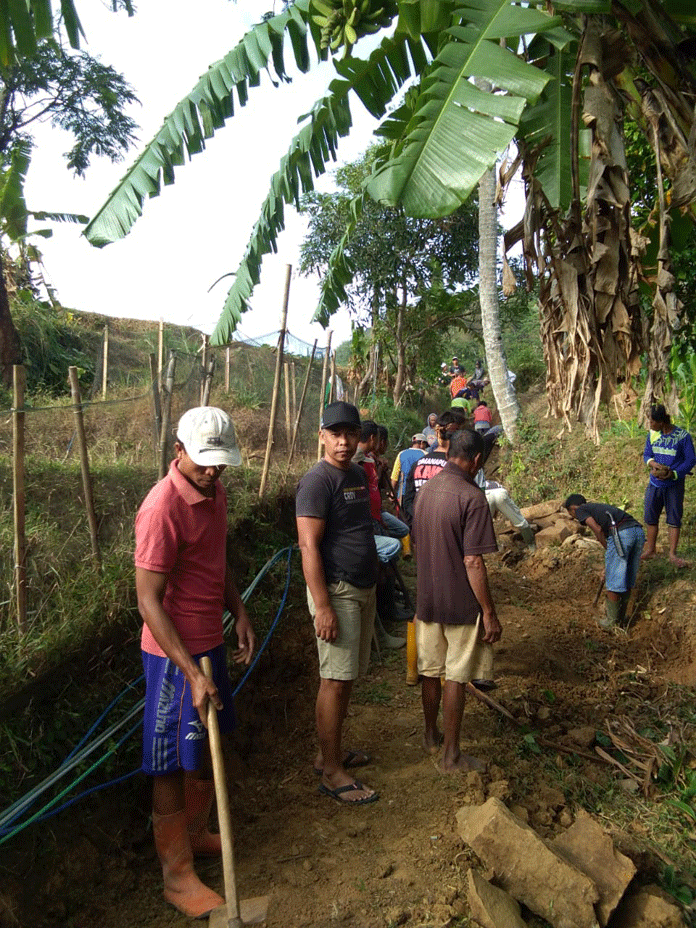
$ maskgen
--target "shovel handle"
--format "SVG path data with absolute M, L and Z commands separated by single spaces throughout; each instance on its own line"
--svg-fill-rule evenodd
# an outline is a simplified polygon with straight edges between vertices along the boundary
M 215 790 L 221 841 L 224 884 L 228 920 L 232 923 L 241 924 L 239 900 L 236 881 L 234 859 L 234 847 L 225 770 L 216 708 L 209 699 L 207 711 L 208 731 L 213 768 Z M 200 658 L 201 669 L 206 676 L 213 679 L 212 665 L 207 655 Z

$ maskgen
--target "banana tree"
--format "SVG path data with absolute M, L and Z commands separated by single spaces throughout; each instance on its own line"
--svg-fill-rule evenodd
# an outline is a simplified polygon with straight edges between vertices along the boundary
M 377 168 L 353 206 L 357 216 L 366 196 L 417 216 L 444 216 L 460 205 L 513 138 L 523 153 L 528 205 L 520 228 L 530 272 L 540 274 L 542 324 L 549 371 L 549 403 L 570 424 L 571 413 L 585 420 L 595 435 L 598 404 L 635 370 L 642 347 L 638 293 L 640 242 L 630 235 L 630 183 L 622 154 L 621 125 L 627 105 L 640 114 L 646 103 L 637 80 L 639 68 L 660 92 L 661 115 L 643 115 L 656 125 L 663 171 L 674 182 L 694 171 L 693 72 L 683 46 L 696 38 L 696 19 L 689 0 L 563 0 L 554 4 L 498 0 L 400 0 L 392 5 L 372 0 L 297 0 L 281 13 L 255 26 L 225 58 L 213 65 L 172 113 L 90 223 L 85 234 L 94 245 L 104 245 L 125 235 L 142 213 L 146 199 L 174 181 L 176 168 L 204 149 L 206 140 L 234 116 L 234 100 L 244 107 L 265 69 L 276 82 L 290 79 L 284 58 L 290 48 L 298 70 L 308 71 L 312 50 L 319 60 L 332 53 L 337 76 L 305 118 L 280 163 L 227 297 L 212 340 L 227 342 L 259 279 L 263 256 L 275 248 L 277 235 L 284 228 L 284 210 L 311 188 L 352 126 L 351 103 L 356 96 L 381 123 L 376 133 L 391 143 L 389 154 Z M 649 361 L 656 370 L 663 366 L 678 308 L 670 279 L 668 239 L 665 233 L 655 274 L 656 296 L 651 324 L 658 344 Z M 341 303 L 350 274 L 350 222 L 325 281 L 316 317 L 323 320 Z M 379 46 L 364 58 L 358 57 L 361 37 L 381 28 L 386 32 Z M 581 121 L 588 126 L 591 158 L 583 175 Z M 683 158 L 669 160 L 668 129 L 681 139 Z M 696 197 L 692 184 L 680 183 L 680 208 L 687 208 Z M 475 77 L 490 81 L 496 92 L 487 93 L 475 87 Z M 660 375 L 651 378 L 653 392 L 660 387 Z

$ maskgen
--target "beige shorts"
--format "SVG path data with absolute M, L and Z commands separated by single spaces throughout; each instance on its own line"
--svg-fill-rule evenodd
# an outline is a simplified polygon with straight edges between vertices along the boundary
M 375 587 L 359 588 L 343 581 L 328 586 L 331 604 L 338 618 L 338 637 L 332 642 L 327 642 L 317 638 L 320 678 L 348 681 L 356 679 L 367 672 L 374 628 L 376 602 Z M 308 587 L 307 596 L 310 613 L 314 619 L 316 609 Z
M 437 623 L 427 623 L 416 619 L 416 636 L 418 655 L 418 673 L 427 677 L 443 677 L 456 683 L 465 683 L 474 680 L 491 679 L 493 671 L 493 650 L 491 644 L 483 642 L 484 629 L 482 617 L 479 613 L 476 625 L 445 625 Z

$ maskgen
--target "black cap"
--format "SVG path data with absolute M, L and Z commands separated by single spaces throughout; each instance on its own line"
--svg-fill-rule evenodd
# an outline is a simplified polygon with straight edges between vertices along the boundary
M 341 401 L 329 404 L 324 408 L 321 420 L 321 428 L 331 428 L 341 425 L 345 425 L 360 428 L 361 424 L 359 413 L 357 409 L 354 405 Z

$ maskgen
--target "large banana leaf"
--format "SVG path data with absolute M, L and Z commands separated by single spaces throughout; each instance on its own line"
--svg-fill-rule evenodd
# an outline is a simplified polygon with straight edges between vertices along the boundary
M 310 63 L 307 39 L 309 0 L 298 0 L 280 14 L 254 26 L 225 57 L 210 67 L 194 88 L 166 119 L 154 139 L 148 144 L 86 228 L 85 234 L 91 244 L 100 247 L 125 236 L 142 213 L 145 199 L 159 194 L 162 181 L 166 185 L 174 182 L 174 167 L 185 163 L 185 159 L 204 150 L 206 141 L 234 115 L 234 90 L 240 106 L 247 104 L 249 86 L 259 86 L 261 71 L 271 69 L 278 81 L 289 81 L 284 62 L 283 45 L 285 33 L 290 37 L 296 65 L 303 72 L 308 70 Z
M 50 0 L 4 0 L 0 5 L 0 69 L 10 67 L 18 58 L 32 55 L 37 51 L 37 42 L 52 37 L 55 31 Z M 79 47 L 80 36 L 84 35 L 73 0 L 61 0 L 60 5 L 62 25 L 66 32 L 70 43 L 75 48 Z
M 276 237 L 284 227 L 284 204 L 298 204 L 300 193 L 313 190 L 313 177 L 324 173 L 329 158 L 334 158 L 339 138 L 347 136 L 352 124 L 348 95 L 355 93 L 374 116 L 382 116 L 395 92 L 427 64 L 424 45 L 402 35 L 384 39 L 367 59 L 349 58 L 335 64 L 340 77 L 331 82 L 326 95 L 316 103 L 306 118 L 306 123 L 295 137 L 271 181 L 271 187 L 225 302 L 220 319 L 211 337 L 212 344 L 224 344 L 228 342 L 242 313 L 248 308 L 248 301 L 254 288 L 259 282 L 263 256 L 276 249 Z M 334 309 L 340 304 L 340 295 L 333 300 L 327 295 L 328 304 Z
M 352 282 L 354 276 L 354 266 L 346 253 L 346 249 L 350 242 L 356 226 L 362 215 L 366 194 L 364 193 L 351 201 L 350 210 L 351 216 L 341 239 L 330 256 L 327 272 L 322 281 L 320 299 L 312 319 L 327 327 L 331 316 L 347 301 L 346 287 Z
M 0 173 L 0 225 L 4 233 L 13 241 L 18 242 L 26 236 L 28 213 L 24 192 L 26 176 L 31 160 L 32 142 L 27 139 L 21 139 L 12 148 L 7 165 Z
M 403 109 L 394 115 L 388 127 L 388 136 L 398 139 L 391 158 L 374 175 L 368 184 L 368 192 L 375 200 L 390 205 L 401 205 L 409 216 L 433 217 L 449 214 L 465 201 L 485 171 L 490 168 L 515 135 L 519 119 L 527 102 L 536 100 L 550 79 L 549 75 L 522 61 L 511 51 L 500 46 L 501 40 L 554 28 L 561 23 L 559 19 L 530 7 L 519 6 L 510 0 L 459 0 L 445 42 L 422 82 L 420 95 L 414 110 Z M 507 93 L 501 95 L 481 90 L 471 83 L 470 78 L 483 78 Z
M 570 133 L 573 71 L 575 61 L 574 54 L 549 49 L 546 68 L 546 73 L 553 77 L 545 89 L 540 100 L 524 112 L 519 124 L 519 136 L 524 140 L 525 150 L 530 152 L 539 146 L 541 152 L 535 164 L 534 174 L 551 206 L 565 210 L 570 204 L 573 195 L 571 171 L 572 158 Z M 581 180 L 581 186 L 585 187 L 588 168 L 587 157 L 580 157 Z M 588 144 L 587 140 L 588 130 L 581 130 L 581 154 L 587 154 Z

